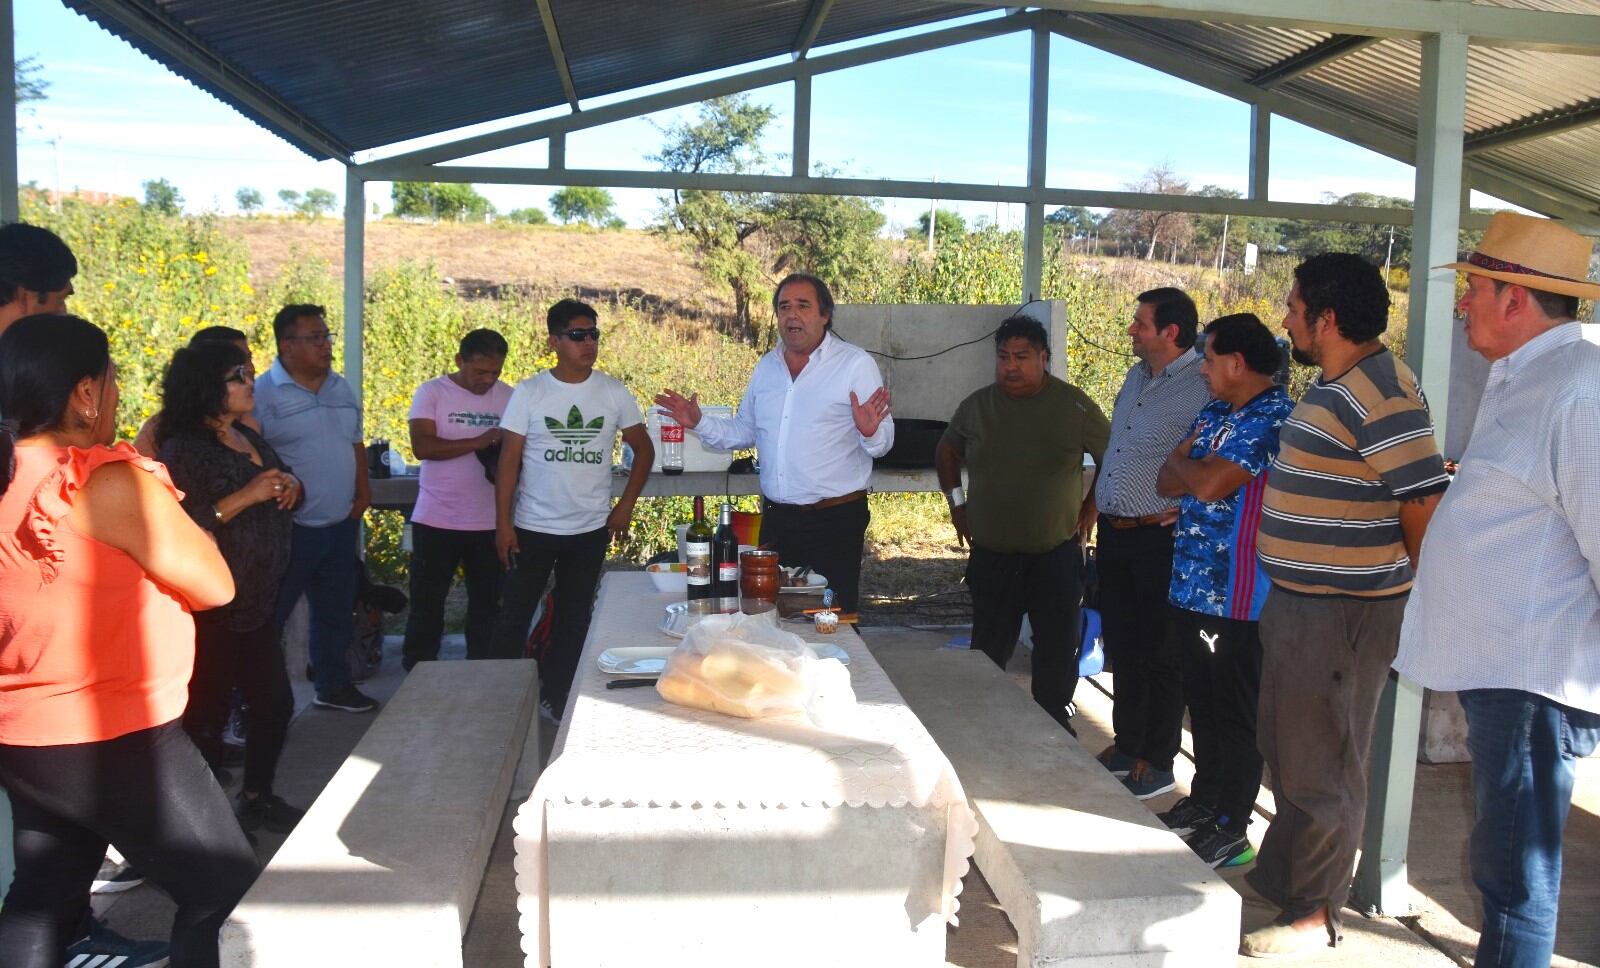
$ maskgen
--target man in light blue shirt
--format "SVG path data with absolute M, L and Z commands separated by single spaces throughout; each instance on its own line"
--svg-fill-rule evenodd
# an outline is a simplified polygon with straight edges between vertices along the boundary
M 310 608 L 309 657 L 314 676 L 317 707 L 360 713 L 376 709 L 378 704 L 353 685 L 344 656 L 352 642 L 359 522 L 370 501 L 359 400 L 350 385 L 331 369 L 333 335 L 327 327 L 323 307 L 293 303 L 282 308 L 273 321 L 279 359 L 255 384 L 255 412 L 264 436 L 304 484 L 305 497 L 295 514 L 291 559 L 279 594 L 277 614 L 280 627 L 303 593 Z

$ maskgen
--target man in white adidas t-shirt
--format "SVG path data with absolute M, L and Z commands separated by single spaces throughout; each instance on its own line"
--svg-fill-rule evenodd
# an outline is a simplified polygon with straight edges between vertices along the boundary
M 553 305 L 546 315 L 550 346 L 557 356 L 557 365 L 517 384 L 500 421 L 503 439 L 495 486 L 497 552 L 507 570 L 501 606 L 490 646 L 490 658 L 521 658 L 531 622 L 552 570 L 556 580 L 550 647 L 540 656 L 541 712 L 559 723 L 590 622 L 593 600 L 610 538 L 626 535 L 637 500 L 653 462 L 654 450 L 635 399 L 619 380 L 594 370 L 600 334 L 595 309 L 579 301 L 567 298 Z M 618 433 L 636 454 L 625 491 L 614 507 L 610 499 L 612 453 Z

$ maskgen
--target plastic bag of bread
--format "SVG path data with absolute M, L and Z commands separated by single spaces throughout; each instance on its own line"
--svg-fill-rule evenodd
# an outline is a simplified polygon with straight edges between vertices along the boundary
M 771 612 L 758 615 L 718 615 L 707 617 L 691 627 L 684 640 L 669 657 L 656 691 L 668 702 L 748 719 L 801 713 L 818 726 L 844 718 L 856 707 L 847 669 L 836 659 L 819 659 L 799 637 L 776 627 Z

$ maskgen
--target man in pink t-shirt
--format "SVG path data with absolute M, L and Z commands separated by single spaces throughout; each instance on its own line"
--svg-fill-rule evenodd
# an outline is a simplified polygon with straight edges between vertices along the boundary
M 501 572 L 495 545 L 494 488 L 485 467 L 494 467 L 502 433 L 498 426 L 513 389 L 499 380 L 508 349 L 505 339 L 492 329 L 477 329 L 463 336 L 455 359 L 456 371 L 422 384 L 415 393 L 408 419 L 413 452 L 422 460 L 418 498 L 411 518 L 413 546 L 410 568 L 410 607 L 403 648 L 403 667 L 408 671 L 419 661 L 437 659 L 442 635 L 444 603 L 458 566 L 464 571 L 468 601 L 466 635 L 470 655 L 487 649 L 499 607 Z

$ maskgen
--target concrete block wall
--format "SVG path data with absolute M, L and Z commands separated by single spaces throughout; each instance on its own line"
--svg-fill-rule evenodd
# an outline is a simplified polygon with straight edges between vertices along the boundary
M 895 360 L 874 356 L 893 399 L 895 417 L 948 421 L 963 398 L 994 380 L 994 349 L 990 334 L 1006 318 L 1019 310 L 1033 316 L 1046 326 L 1052 349 L 1050 372 L 1063 379 L 1067 378 L 1065 349 L 1067 333 L 1066 303 L 1060 301 L 1035 301 L 1020 309 L 1015 305 L 836 305 L 833 327 L 840 336 L 868 351 L 896 357 L 938 356 L 920 360 Z M 948 352 L 939 352 L 961 343 L 970 343 Z

